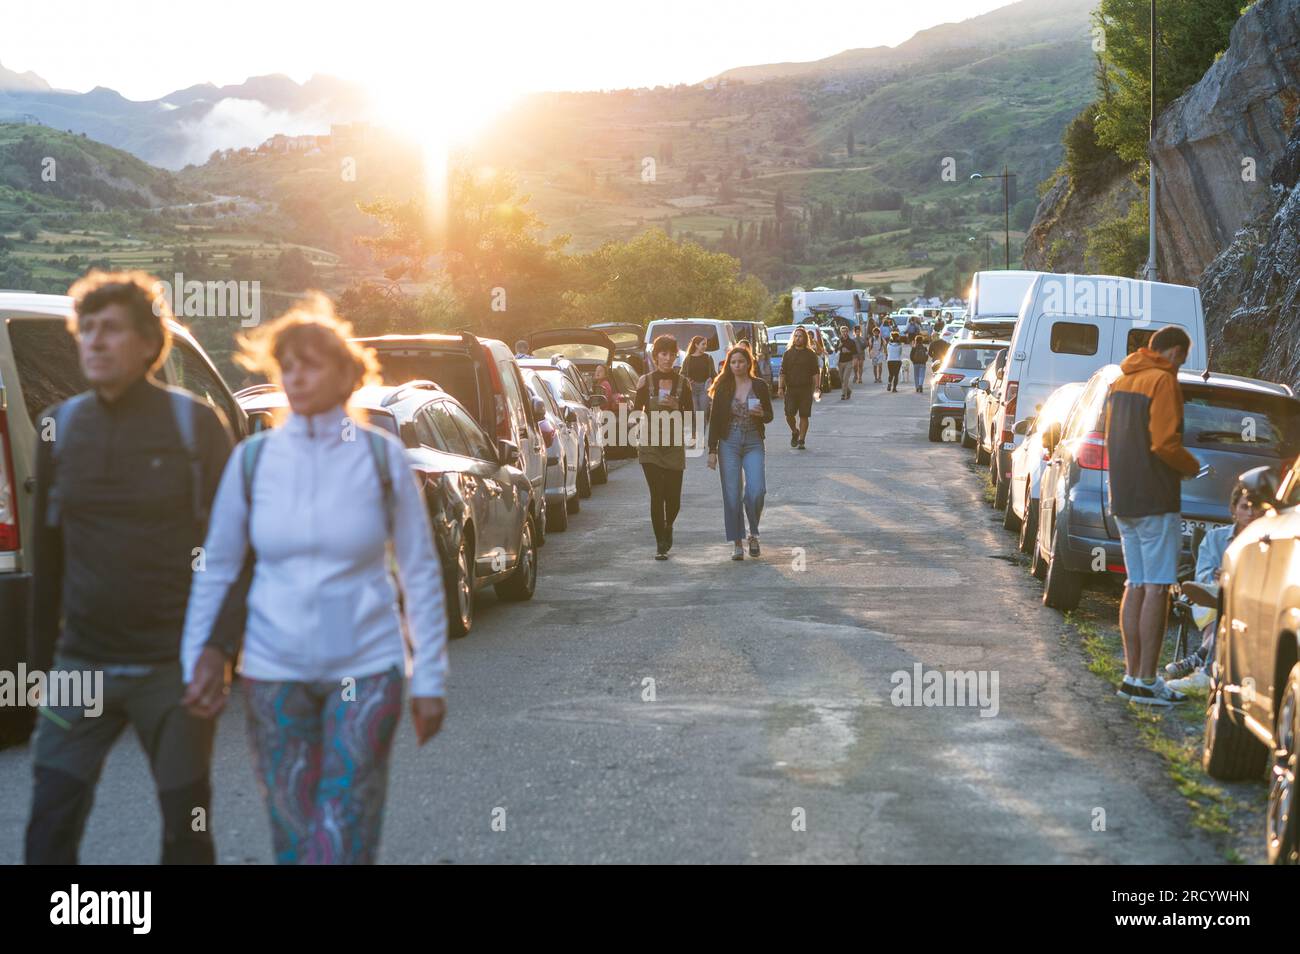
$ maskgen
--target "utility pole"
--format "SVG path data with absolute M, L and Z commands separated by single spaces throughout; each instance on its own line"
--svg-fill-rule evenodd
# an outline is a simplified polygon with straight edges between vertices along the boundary
M 1156 0 L 1150 0 L 1149 9 L 1150 43 L 1149 71 L 1150 77 L 1149 120 L 1149 188 L 1149 240 L 1148 259 L 1143 270 L 1143 277 L 1150 281 L 1158 281 L 1156 242 L 1156 172 L 1153 153 L 1157 114 L 1156 79 L 1156 57 L 1157 41 Z

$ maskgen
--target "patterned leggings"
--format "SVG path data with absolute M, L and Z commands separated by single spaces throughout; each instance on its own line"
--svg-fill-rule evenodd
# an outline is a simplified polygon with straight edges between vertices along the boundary
M 355 687 L 334 682 L 284 682 L 245 680 L 250 735 L 256 755 L 259 780 L 269 812 L 277 864 L 374 864 L 377 856 L 387 787 L 388 760 L 395 731 L 400 719 L 403 675 L 398 668 L 356 680 Z

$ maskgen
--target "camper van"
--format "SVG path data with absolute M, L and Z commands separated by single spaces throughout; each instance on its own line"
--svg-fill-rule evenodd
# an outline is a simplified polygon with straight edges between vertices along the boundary
M 968 311 L 966 326 L 969 330 L 968 337 L 1010 339 L 1024 298 L 1033 282 L 1043 272 L 1018 270 L 981 271 L 974 274 L 968 299 Z
M 1171 324 L 1183 327 L 1193 341 L 1185 369 L 1205 370 L 1207 354 L 1204 317 L 1199 290 L 1195 287 L 1100 275 L 1038 274 L 1027 291 L 1012 334 L 1008 361 L 992 429 L 997 451 L 992 460 L 997 495 L 995 505 L 1004 506 L 1011 452 L 1016 445 L 1015 424 L 1035 414 L 1037 409 L 1055 389 L 1066 383 L 1087 381 L 1096 370 L 1108 364 L 1117 364 L 1144 344 L 1157 329 Z

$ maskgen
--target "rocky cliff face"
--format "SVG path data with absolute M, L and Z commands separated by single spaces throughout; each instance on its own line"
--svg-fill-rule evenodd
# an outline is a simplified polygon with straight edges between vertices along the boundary
M 1285 150 L 1288 134 L 1300 109 L 1300 0 L 1257 0 L 1233 27 L 1228 50 L 1197 83 L 1164 111 L 1158 122 L 1152 153 L 1157 172 L 1157 241 L 1161 279 L 1193 285 L 1213 258 L 1233 240 L 1236 233 L 1271 204 L 1272 165 Z
M 1063 171 L 1041 201 L 1026 237 L 1023 260 L 1025 269 L 1063 273 L 1068 272 L 1087 273 L 1093 270 L 1084 260 L 1089 231 L 1103 219 L 1124 212 L 1140 194 L 1125 168 L 1117 162 L 1117 172 L 1091 190 L 1076 187 Z
M 1238 230 L 1226 248 L 1206 268 L 1200 282 L 1205 307 L 1212 368 L 1284 382 L 1300 391 L 1300 186 L 1300 121 L 1296 121 L 1284 148 L 1273 162 L 1265 208 Z

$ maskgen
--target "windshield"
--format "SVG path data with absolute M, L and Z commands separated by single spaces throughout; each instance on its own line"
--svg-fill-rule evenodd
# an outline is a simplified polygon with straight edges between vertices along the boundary
M 1279 396 L 1246 393 L 1235 389 L 1197 388 L 1184 385 L 1184 443 L 1186 447 L 1227 450 L 1275 458 L 1290 458 L 1300 452 L 1300 401 Z
M 653 325 L 650 330 L 648 347 L 657 338 L 662 335 L 669 335 L 677 341 L 681 352 L 685 352 L 694 336 L 703 336 L 705 340 L 705 349 L 711 351 L 719 350 L 720 344 L 716 327 L 708 324 L 681 323 Z

